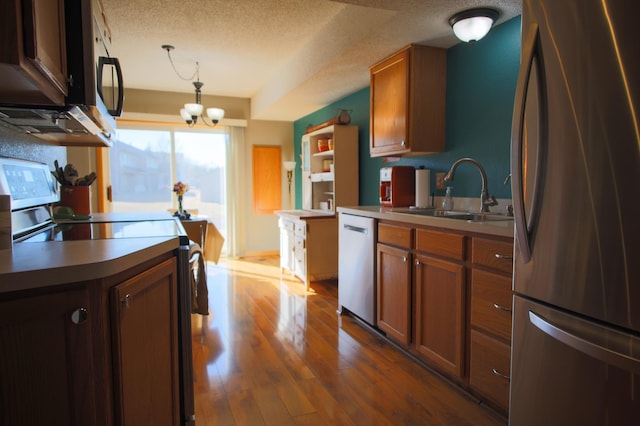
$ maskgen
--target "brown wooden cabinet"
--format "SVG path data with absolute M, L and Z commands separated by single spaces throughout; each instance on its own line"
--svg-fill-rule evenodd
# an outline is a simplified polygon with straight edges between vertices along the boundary
M 475 237 L 472 241 L 471 302 L 470 306 L 471 318 L 469 361 L 469 385 L 471 390 L 489 401 L 506 415 L 509 404 L 509 389 L 512 293 L 511 289 L 513 244 L 511 240 L 505 240 Z
M 64 12 L 65 2 L 61 0 L 10 0 L 3 3 L 3 11 L 0 15 L 0 103 L 24 105 L 64 105 L 67 92 L 67 66 L 65 22 Z
M 410 45 L 393 55 L 372 66 L 370 70 L 370 153 L 371 157 L 440 152 L 444 151 L 445 137 L 446 60 L 446 49 L 417 45 Z
M 117 419 L 121 425 L 137 425 L 148 424 L 169 426 L 179 424 L 178 357 L 177 281 L 176 259 L 172 258 L 112 288 L 111 292 L 112 328 L 114 347 L 114 383 L 116 399 Z
M 412 296 L 412 256 L 411 251 L 413 243 L 413 228 L 386 223 L 378 223 L 377 264 L 377 306 L 376 311 L 378 327 L 392 339 L 406 346 L 412 342 L 412 308 L 411 304 Z
M 385 332 L 387 336 L 404 345 L 409 345 L 411 341 L 411 276 L 411 254 L 410 250 L 377 243 L 377 323 L 379 328 Z
M 415 255 L 416 272 L 414 281 L 415 289 L 415 318 L 416 330 L 415 345 L 418 352 L 426 361 L 435 366 L 441 371 L 458 380 L 463 380 L 465 373 L 464 355 L 465 347 L 465 322 L 466 314 L 465 267 L 463 263 L 465 256 L 465 235 L 424 229 L 416 229 Z
M 95 316 L 95 310 L 91 305 L 88 288 L 82 284 L 63 288 L 47 294 L 29 294 L 17 297 L 3 295 L 0 301 L 0 420 L 2 425 L 94 425 L 99 423 L 96 417 L 95 379 L 92 374 L 94 351 L 91 323 Z
M 36 289 L 18 293 L 4 293 L 0 295 L 0 425 L 92 425 L 137 424 L 179 425 L 178 323 L 177 312 L 177 271 L 175 254 L 167 253 L 116 275 L 96 280 Z

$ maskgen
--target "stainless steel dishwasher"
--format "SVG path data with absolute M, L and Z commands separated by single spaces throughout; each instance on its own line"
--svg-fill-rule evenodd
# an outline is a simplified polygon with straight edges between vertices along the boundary
M 348 214 L 339 213 L 339 222 L 338 302 L 339 306 L 338 312 L 342 314 L 345 309 L 371 325 L 376 325 L 376 260 L 376 219 Z

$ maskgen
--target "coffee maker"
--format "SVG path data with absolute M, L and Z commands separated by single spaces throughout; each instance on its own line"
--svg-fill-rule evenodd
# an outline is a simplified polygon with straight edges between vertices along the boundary
M 389 167 L 384 167 L 380 169 L 380 204 L 383 206 L 398 207 L 406 207 L 415 205 L 415 169 L 411 166 L 393 166 Z

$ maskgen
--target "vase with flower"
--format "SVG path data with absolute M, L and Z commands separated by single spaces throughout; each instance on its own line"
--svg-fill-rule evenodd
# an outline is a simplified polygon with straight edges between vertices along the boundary
M 177 212 L 173 215 L 187 220 L 191 216 L 183 208 L 183 195 L 187 192 L 189 188 L 187 184 L 180 181 L 176 182 L 173 187 L 173 192 L 175 192 L 177 196 L 178 208 Z

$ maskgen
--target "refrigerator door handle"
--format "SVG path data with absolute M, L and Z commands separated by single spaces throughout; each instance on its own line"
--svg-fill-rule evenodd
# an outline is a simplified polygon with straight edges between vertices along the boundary
M 527 37 L 523 42 L 523 58 L 518 77 L 514 107 L 512 131 L 512 147 L 511 158 L 513 198 L 515 227 L 522 263 L 528 263 L 531 258 L 531 251 L 532 239 L 530 234 L 536 221 L 537 210 L 542 172 L 541 162 L 542 156 L 542 135 L 538 135 L 538 144 L 536 157 L 534 160 L 536 164 L 531 200 L 531 217 L 527 218 L 525 209 L 523 165 L 523 152 L 526 102 L 528 98 L 532 73 L 536 71 L 534 64 L 536 57 L 541 62 L 539 55 L 539 28 L 537 24 L 532 24 Z M 539 90 L 543 82 L 538 79 L 538 86 L 533 89 Z M 543 97 L 539 96 L 540 102 L 544 102 Z M 541 115 L 538 119 L 545 119 Z M 542 112 L 540 107 L 538 113 Z
M 638 374 L 640 373 L 640 359 L 624 353 L 626 348 L 627 353 L 634 347 L 640 346 L 640 341 L 634 337 L 628 336 L 622 336 L 622 344 L 620 344 L 618 350 L 605 347 L 586 338 L 570 332 L 548 321 L 532 311 L 528 311 L 529 319 L 532 324 L 546 334 L 558 341 L 582 353 L 586 354 L 607 364 Z M 607 342 L 613 347 L 618 340 L 616 335 L 612 333 Z M 634 345 L 632 340 L 636 340 Z

